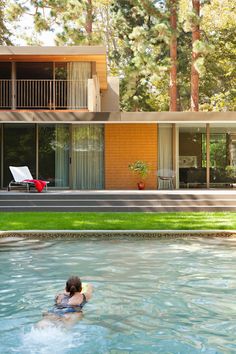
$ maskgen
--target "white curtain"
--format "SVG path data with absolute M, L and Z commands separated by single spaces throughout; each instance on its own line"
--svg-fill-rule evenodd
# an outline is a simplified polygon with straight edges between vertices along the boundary
M 67 78 L 68 82 L 67 91 L 67 105 L 69 109 L 74 109 L 87 108 L 87 93 L 88 79 L 91 78 L 91 63 L 85 62 L 68 62 L 67 65 Z
M 80 125 L 73 125 L 72 130 L 72 181 L 73 189 L 82 189 L 95 190 L 104 188 L 104 134 L 103 125 L 95 124 L 82 124 Z
M 159 131 L 158 138 L 159 142 L 158 147 L 158 171 L 165 171 L 165 173 L 171 172 L 173 169 L 173 156 L 172 135 L 172 125 L 163 124 L 159 124 Z
M 68 187 L 69 185 L 69 127 L 65 125 L 61 124 L 61 125 L 57 124 L 56 126 L 55 143 L 55 187 Z

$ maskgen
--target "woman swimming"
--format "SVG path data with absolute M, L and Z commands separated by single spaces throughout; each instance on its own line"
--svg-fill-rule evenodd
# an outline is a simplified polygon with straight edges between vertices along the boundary
M 76 276 L 72 276 L 67 280 L 65 289 L 63 293 L 59 293 L 56 297 L 54 307 L 44 314 L 44 319 L 38 323 L 38 327 L 44 327 L 49 324 L 53 322 L 63 323 L 72 325 L 74 323 L 82 316 L 82 310 L 85 304 L 90 300 L 92 293 L 92 284 L 86 284 L 86 291 L 82 293 L 82 284 L 80 278 Z

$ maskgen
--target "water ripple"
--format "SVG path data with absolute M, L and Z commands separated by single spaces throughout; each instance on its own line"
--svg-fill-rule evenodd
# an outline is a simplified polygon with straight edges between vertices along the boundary
M 96 353 L 174 353 L 235 353 L 236 309 L 235 301 L 236 283 L 235 261 L 236 257 L 236 243 L 229 240 L 215 239 L 141 240 L 137 241 L 126 239 L 121 239 L 114 242 L 95 239 L 91 240 L 43 240 L 11 239 L 1 240 L 0 245 L 1 256 L 0 261 L 0 317 L 5 319 L 0 323 L 0 352 L 5 354 L 10 353 L 48 353 L 52 351 L 59 354 Z M 64 288 L 66 279 L 73 274 L 79 274 L 84 282 L 91 282 L 94 286 L 94 293 L 92 301 L 86 305 L 83 319 L 72 330 L 53 326 L 47 331 L 41 331 L 34 326 L 41 318 L 41 314 L 53 305 L 55 294 Z

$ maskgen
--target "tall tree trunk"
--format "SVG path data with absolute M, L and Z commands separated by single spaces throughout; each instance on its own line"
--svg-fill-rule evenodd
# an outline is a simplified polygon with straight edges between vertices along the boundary
M 178 94 L 177 89 L 177 32 L 177 4 L 178 0 L 170 0 L 170 23 L 172 34 L 170 44 L 170 57 L 171 61 L 170 76 L 170 84 L 169 89 L 170 101 L 170 105 L 169 110 L 172 111 L 177 111 L 178 109 L 177 98 Z
M 199 111 L 199 74 L 195 68 L 194 64 L 197 59 L 199 55 L 198 53 L 194 52 L 194 45 L 195 41 L 200 40 L 200 31 L 199 24 L 197 23 L 193 23 L 192 26 L 192 56 L 191 77 L 191 111 Z M 193 10 L 196 16 L 199 17 L 200 15 L 200 0 L 192 0 Z
M 88 38 L 89 45 L 90 44 L 92 43 L 92 35 L 93 27 L 92 29 L 93 23 L 93 11 L 92 0 L 87 0 L 86 8 L 87 8 L 86 25 L 86 30 Z

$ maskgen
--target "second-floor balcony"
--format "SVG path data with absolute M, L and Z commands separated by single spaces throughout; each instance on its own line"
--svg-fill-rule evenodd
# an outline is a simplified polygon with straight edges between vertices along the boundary
M 60 61 L 56 62 L 38 61 L 6 61 L 2 61 L 0 56 L 0 110 L 79 110 L 100 111 L 100 83 L 95 68 L 90 61 L 86 61 L 82 62 L 78 61 Z M 56 60 L 66 60 L 66 57 L 60 58 Z M 40 60 L 41 56 L 36 59 Z
M 61 109 L 88 109 L 88 79 L 83 80 L 41 79 L 17 79 L 13 80 L 9 79 L 0 79 L 0 109 L 6 110 L 23 109 L 46 109 L 50 110 Z

